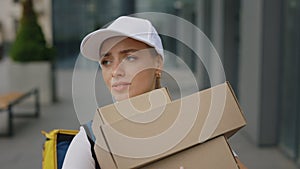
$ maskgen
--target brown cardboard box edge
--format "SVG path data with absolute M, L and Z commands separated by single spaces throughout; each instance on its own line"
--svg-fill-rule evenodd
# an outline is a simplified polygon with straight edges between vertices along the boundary
M 244 114 L 243 110 L 242 110 L 238 100 L 232 87 L 230 83 L 228 82 L 230 81 L 226 81 L 226 83 L 228 86 L 235 100 L 235 102 L 236 102 L 239 109 L 241 113 L 241 117 L 242 116 L 245 123 L 245 125 L 240 128 L 236 129 L 237 131 L 233 131 L 233 133 L 228 132 L 226 136 L 228 138 L 232 136 L 234 134 L 239 130 L 244 127 L 246 126 L 247 121 Z
M 243 121 L 245 122 L 244 125 L 241 126 L 241 127 L 233 129 L 232 127 L 232 129 L 228 129 L 224 134 L 224 135 L 227 139 L 229 138 L 242 128 L 245 127 L 246 123 L 247 123 L 246 120 L 246 119 L 241 108 L 237 98 L 232 87 L 228 81 L 227 81 L 224 83 L 228 85 L 227 86 L 232 96 L 235 101 L 236 105 L 238 108 L 239 109 L 242 120 Z M 217 132 L 217 129 L 216 130 Z
M 201 164 L 201 168 L 217 169 L 221 168 L 232 169 L 239 169 L 239 168 L 233 154 L 229 144 L 227 141 L 225 136 L 219 136 L 209 140 L 203 143 L 198 144 L 181 151 L 177 152 L 173 154 L 159 159 L 153 162 L 149 162 L 135 168 L 147 169 L 168 168 L 178 168 L 182 167 L 190 169 L 198 169 Z M 106 162 L 104 163 L 100 163 L 101 168 L 106 169 L 104 168 L 116 169 L 116 163 L 110 159 L 105 158 L 101 160 Z M 99 147 L 98 150 L 102 150 Z M 197 157 L 197 159 L 194 158 Z
M 218 169 L 222 168 L 231 169 L 239 169 L 229 144 L 224 136 L 219 136 L 203 143 L 198 144 L 193 146 L 189 148 L 175 153 L 170 156 L 164 157 L 154 162 L 149 163 L 139 167 L 139 168 L 144 169 L 171 168 L 175 168 L 180 169 L 181 167 L 189 169 L 207 168 L 208 169 Z
M 109 144 L 107 144 L 107 141 L 104 136 L 103 133 L 102 128 L 101 130 L 100 126 L 103 125 L 103 121 L 102 121 L 98 111 L 96 111 L 95 114 L 92 125 L 92 129 L 95 137 L 96 137 L 94 148 L 95 154 L 96 152 L 96 157 L 102 169 L 117 169 L 112 167 L 117 165 L 116 164 L 116 163 L 111 153 L 110 154 Z
M 241 114 L 242 114 L 242 112 L 240 106 L 239 106 L 235 95 L 234 94 L 234 93 L 229 83 L 227 81 L 226 84 L 228 87 L 230 92 L 233 96 L 235 100 L 236 105 L 237 104 Z M 247 123 L 243 123 L 245 124 L 243 125 L 242 125 L 238 128 L 234 129 L 230 129 L 231 133 L 230 131 L 230 134 L 226 135 L 227 137 L 231 136 L 233 132 L 235 132 L 241 128 Z M 110 154 L 113 159 L 115 166 L 115 167 L 118 166 L 116 162 L 116 159 L 115 159 L 113 154 L 111 152 Z M 210 88 L 202 91 L 199 92 L 203 92 L 212 89 Z M 148 161 L 147 163 L 155 161 L 155 160 L 151 160 L 153 161 Z M 139 164 L 135 167 L 137 167 L 141 165 L 142 165 L 144 164 Z M 243 118 L 244 122 L 245 122 L 245 119 L 243 115 Z M 188 148 L 185 148 L 181 150 L 187 149 Z M 107 137 L 103 135 L 104 138 Z M 172 154 L 169 155 L 173 155 L 174 151 Z M 225 83 L 221 84 L 221 85 L 225 85 L 223 84 Z M 156 160 L 161 159 L 159 158 L 157 159 Z M 102 127 L 101 125 L 100 129 Z M 104 133 L 105 132 L 101 133 L 104 134 Z M 218 84 L 217 86 L 219 86 Z M 96 147 L 95 149 L 97 149 Z M 168 154 L 167 156 L 169 156 Z
M 101 107 L 100 109 L 99 107 L 95 113 L 92 125 L 92 129 L 95 136 L 97 138 L 95 143 L 94 149 L 97 155 L 97 159 L 100 164 L 102 169 L 113 169 L 113 165 L 116 169 L 117 164 L 110 150 L 109 144 L 108 144 L 101 127 L 105 122 L 108 123 L 112 123 L 112 122 L 104 120 L 104 118 L 100 111 Z M 132 99 L 137 99 L 150 96 L 149 95 L 149 94 L 154 92 L 161 91 L 165 94 L 167 103 L 171 102 L 170 94 L 167 87 L 162 87 L 164 88 L 157 89 L 147 93 L 135 97 L 129 98 Z M 109 109 L 109 107 L 114 106 L 114 104 L 110 104 L 103 107 L 101 108 Z M 117 122 L 120 119 L 116 119 Z
M 168 89 L 165 87 L 162 88 L 153 90 L 149 92 L 118 102 L 108 105 L 105 106 L 97 109 L 102 120 L 103 124 L 111 124 L 124 119 L 123 115 L 122 117 L 120 110 L 121 111 L 124 109 L 132 110 L 130 116 L 132 117 L 140 113 L 139 110 L 142 112 L 148 112 L 147 109 L 151 107 L 151 109 L 165 105 L 165 103 L 170 103 L 171 101 L 170 95 Z M 165 102 L 154 103 L 158 101 L 156 100 L 164 100 Z M 152 101 L 150 97 L 150 96 L 152 96 Z M 117 109 L 119 108 L 118 107 L 122 109 L 122 110 Z M 145 108 L 145 104 L 146 106 L 148 108 Z

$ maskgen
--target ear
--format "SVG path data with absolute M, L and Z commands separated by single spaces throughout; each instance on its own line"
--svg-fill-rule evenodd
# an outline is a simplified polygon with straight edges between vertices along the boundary
M 157 55 L 156 58 L 156 66 L 159 71 L 161 71 L 163 67 L 163 61 L 161 56 L 159 55 Z

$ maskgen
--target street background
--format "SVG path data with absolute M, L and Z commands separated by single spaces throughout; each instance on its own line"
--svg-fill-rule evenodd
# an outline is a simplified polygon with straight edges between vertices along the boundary
M 38 84 L 42 95 L 41 116 L 37 119 L 13 119 L 15 134 L 11 137 L 0 137 L 0 169 L 30 168 L 35 169 L 41 168 L 43 143 L 45 139 L 40 130 L 49 131 L 56 128 L 69 129 L 78 129 L 83 119 L 77 117 L 86 111 L 91 117 L 97 105 L 85 94 L 90 90 L 82 86 L 89 86 L 95 84 L 95 94 L 100 107 L 112 101 L 105 87 L 101 83 L 101 76 L 95 76 L 96 64 L 82 59 L 79 53 L 79 46 L 82 39 L 86 34 L 103 26 L 119 16 L 153 11 L 154 15 L 148 14 L 158 30 L 180 36 L 186 41 L 179 41 L 174 37 L 162 35 L 164 47 L 168 53 L 165 58 L 165 68 L 176 75 L 175 81 L 169 77 L 164 80 L 175 99 L 179 96 L 178 89 L 174 82 L 182 82 L 185 94 L 195 92 L 191 88 L 194 84 L 191 79 L 195 79 L 200 90 L 228 80 L 231 84 L 236 94 L 247 121 L 247 126 L 240 131 L 229 140 L 231 146 L 236 151 L 240 158 L 249 168 L 260 169 L 295 169 L 300 167 L 300 62 L 300 21 L 300 0 L 163 0 L 109 0 L 33 0 L 34 8 L 48 45 L 54 47 L 56 51 L 55 59 L 47 75 L 41 75 L 47 79 L 43 80 L 38 75 L 46 72 L 39 67 L 31 72 L 26 68 L 17 69 L 10 57 L 10 49 L 15 39 L 22 15 L 22 6 L 20 0 L 1 0 L 0 5 L 0 94 L 21 90 Z M 213 59 L 208 58 L 209 67 L 203 63 L 194 52 L 201 49 L 201 42 L 194 31 L 177 21 L 171 20 L 165 21 L 163 17 L 156 17 L 160 12 L 184 19 L 197 27 L 204 33 L 215 48 L 224 68 L 224 72 L 219 70 Z M 7 127 L 7 112 L 0 112 L 0 133 L 6 132 Z M 74 69 L 76 72 L 77 85 L 81 87 L 77 94 L 72 95 L 73 86 L 72 79 Z M 19 110 L 31 107 L 26 104 L 20 106 Z M 89 77 L 94 77 L 95 83 L 89 81 Z M 80 104 L 74 103 L 78 95 Z M 208 76 L 209 71 L 213 71 L 213 77 Z M 75 62 L 79 58 L 80 62 L 76 66 Z M 221 76 L 225 71 L 226 79 Z M 28 78 L 33 84 L 27 84 Z M 216 80 L 212 84 L 210 78 Z

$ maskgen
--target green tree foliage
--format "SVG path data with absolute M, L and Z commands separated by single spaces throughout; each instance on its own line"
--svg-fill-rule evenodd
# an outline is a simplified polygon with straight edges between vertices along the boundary
M 21 18 L 17 33 L 16 38 L 11 48 L 10 53 L 10 57 L 15 61 L 21 62 L 40 61 L 51 60 L 54 55 L 53 50 L 53 48 L 48 47 L 43 33 L 41 27 L 38 23 L 36 14 L 33 7 L 33 3 L 32 0 L 23 0 L 22 3 L 23 9 L 22 18 Z

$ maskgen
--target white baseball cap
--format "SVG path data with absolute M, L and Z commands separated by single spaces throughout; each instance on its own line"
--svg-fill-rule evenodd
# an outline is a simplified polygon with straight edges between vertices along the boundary
M 125 16 L 121 16 L 113 22 L 107 28 L 103 28 L 95 31 L 85 36 L 81 43 L 80 49 L 83 56 L 87 58 L 95 61 L 99 61 L 100 56 L 99 51 L 102 44 L 106 39 L 117 36 L 125 36 L 142 42 L 152 47 L 154 47 L 157 53 L 161 55 L 162 59 L 164 58 L 163 50 L 163 46 L 160 38 L 156 30 L 153 26 L 148 20 L 134 17 Z

